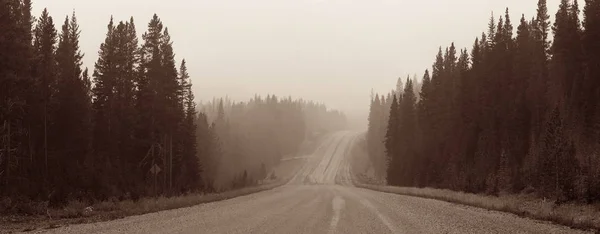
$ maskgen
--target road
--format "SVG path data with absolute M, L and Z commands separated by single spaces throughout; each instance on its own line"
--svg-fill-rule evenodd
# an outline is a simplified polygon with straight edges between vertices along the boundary
M 345 234 L 360 233 L 582 233 L 582 232 L 551 224 L 518 217 L 514 215 L 475 208 L 434 200 L 384 193 L 353 187 L 350 181 L 348 154 L 358 134 L 350 132 L 339 132 L 326 138 L 311 156 L 307 158 L 304 165 L 288 184 L 275 189 L 223 201 L 198 205 L 191 207 L 154 213 L 101 223 L 75 225 L 46 231 L 54 233 L 278 233 L 341 233 Z

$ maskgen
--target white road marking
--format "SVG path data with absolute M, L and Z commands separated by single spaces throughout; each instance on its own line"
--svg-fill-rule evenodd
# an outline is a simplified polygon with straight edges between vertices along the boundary
M 330 223 L 329 233 L 335 233 L 341 214 L 341 212 L 343 209 L 345 205 L 345 201 L 342 197 L 338 196 L 335 196 L 332 202 L 333 214 L 333 216 Z
M 386 225 L 389 230 L 393 233 L 400 233 L 394 226 L 387 217 L 379 212 L 376 207 L 371 204 L 368 200 L 364 199 L 360 199 L 360 202 L 368 208 L 375 214 L 377 215 L 384 225 Z

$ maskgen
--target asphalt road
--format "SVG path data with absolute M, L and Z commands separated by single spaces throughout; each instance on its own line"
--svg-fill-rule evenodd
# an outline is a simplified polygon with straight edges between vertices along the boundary
M 275 189 L 227 200 L 185 208 L 129 217 L 123 219 L 99 223 L 76 225 L 46 231 L 54 233 L 275 233 L 341 233 L 345 234 L 360 233 L 542 233 L 581 233 L 583 232 L 535 220 L 520 218 L 514 215 L 475 208 L 434 200 L 384 193 L 353 187 L 350 182 L 350 175 L 347 157 L 353 143 L 359 135 L 351 132 L 339 132 L 325 139 L 311 157 L 306 158 L 306 163 L 288 184 Z

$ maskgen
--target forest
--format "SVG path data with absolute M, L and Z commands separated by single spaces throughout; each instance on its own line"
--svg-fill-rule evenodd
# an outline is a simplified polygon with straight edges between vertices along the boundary
M 571 201 L 594 202 L 600 201 L 600 78 L 600 0 L 586 0 L 581 13 L 578 1 L 562 0 L 552 24 L 545 0 L 539 0 L 536 15 L 531 18 L 522 15 L 515 30 L 508 8 L 503 16 L 491 16 L 487 30 L 476 38 L 470 50 L 457 48 L 453 43 L 448 47 L 440 48 L 431 69 L 424 72 L 420 90 L 414 91 L 415 82 L 408 79 L 389 94 L 376 95 L 371 100 L 367 138 L 368 151 L 378 178 L 394 186 L 443 188 L 459 191 L 497 195 L 504 193 L 525 193 L 562 202 Z
M 345 126 L 345 114 L 315 103 L 270 95 L 265 98 L 258 96 L 247 102 L 234 102 L 222 98 L 197 105 L 192 90 L 192 83 L 185 59 L 177 62 L 169 30 L 156 14 L 149 21 L 147 31 L 139 38 L 133 18 L 118 22 L 111 17 L 106 29 L 106 36 L 98 51 L 98 58 L 91 70 L 82 66 L 84 56 L 79 47 L 80 27 L 75 13 L 66 17 L 58 29 L 54 20 L 46 9 L 37 17 L 32 17 L 32 0 L 0 0 L 0 113 L 0 212 L 22 212 L 16 205 L 30 201 L 46 201 L 53 207 L 59 207 L 70 201 L 79 200 L 87 203 L 106 200 L 136 200 L 142 197 L 178 195 L 193 192 L 217 192 L 252 185 L 265 178 L 268 172 L 283 155 L 295 153 L 305 139 L 315 133 L 334 130 Z
M 346 129 L 346 118 L 344 114 L 335 110 L 329 110 L 325 105 L 300 99 L 296 100 L 290 97 L 279 98 L 275 95 L 268 95 L 264 98 L 257 95 L 246 102 L 236 102 L 227 98 L 217 98 L 205 103 L 200 103 L 199 109 L 212 124 L 211 129 L 218 138 L 219 161 L 218 166 L 208 166 L 204 177 L 214 184 L 210 189 L 226 189 L 242 186 L 246 183 L 255 183 L 255 180 L 278 175 L 269 175 L 265 170 L 278 165 L 281 159 L 286 156 L 294 156 L 298 153 L 308 153 L 303 145 L 304 141 L 314 141 L 315 135 Z M 209 162 L 204 165 L 210 165 L 216 161 Z

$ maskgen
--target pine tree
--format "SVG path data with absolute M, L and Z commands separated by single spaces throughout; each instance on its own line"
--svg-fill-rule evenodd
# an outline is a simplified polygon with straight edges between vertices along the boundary
M 574 195 L 574 177 L 578 166 L 575 160 L 572 143 L 565 134 L 565 129 L 564 120 L 560 113 L 560 109 L 557 105 L 550 114 L 550 118 L 546 124 L 545 131 L 543 135 L 543 144 L 541 147 L 541 157 L 539 165 L 540 189 L 543 196 L 552 197 L 560 201 L 572 199 Z
M 422 186 L 427 184 L 428 169 L 429 161 L 431 157 L 429 147 L 428 145 L 432 143 L 431 127 L 431 115 L 430 111 L 432 94 L 431 86 L 432 86 L 430 77 L 429 70 L 426 70 L 422 79 L 422 85 L 419 96 L 420 96 L 420 100 L 417 104 L 417 120 L 419 133 L 418 142 L 418 149 L 421 155 L 420 161 L 418 165 L 418 170 L 421 172 L 419 177 L 417 186 Z
M 598 62 L 594 58 L 599 21 L 600 3 L 594 0 L 585 1 L 583 30 L 580 25 L 578 1 L 562 0 L 553 27 L 554 41 L 549 38 L 550 25 L 546 1 L 539 0 L 537 14 L 530 22 L 522 15 L 515 39 L 512 34 L 513 28 L 508 10 L 496 21 L 492 14 L 487 32 L 475 40 L 470 56 L 462 49 L 458 58 L 453 44 L 443 52 L 440 48 L 433 67 L 432 77 L 426 72 L 416 110 L 416 134 L 407 128 L 410 114 L 411 98 L 404 94 L 395 100 L 390 111 L 385 146 L 389 162 L 388 173 L 388 184 L 406 186 L 428 186 L 474 192 L 497 194 L 502 191 L 512 193 L 532 188 L 539 196 L 552 197 L 559 203 L 571 200 L 585 198 L 590 202 L 598 199 L 598 158 L 594 153 L 598 145 L 600 108 L 596 108 L 599 83 L 594 79 Z M 414 144 L 411 136 L 419 140 Z M 375 111 L 371 108 L 371 120 Z M 410 150 L 415 144 L 416 152 Z
M 415 146 L 416 132 L 416 113 L 415 109 L 416 103 L 416 97 L 413 91 L 413 85 L 411 80 L 407 78 L 405 89 L 404 89 L 402 101 L 399 105 L 399 119 L 396 142 L 395 144 L 398 146 L 398 151 L 396 154 L 396 158 L 399 162 L 397 170 L 400 170 L 401 174 L 401 178 L 398 178 L 401 186 L 414 186 L 417 175 L 414 166 L 416 163 L 417 158 Z
M 556 20 L 552 29 L 555 35 L 551 49 L 552 57 L 550 69 L 550 87 L 549 98 L 552 103 L 560 102 L 564 104 L 572 104 L 571 100 L 572 98 L 573 84 L 580 81 L 579 76 L 581 68 L 579 65 L 581 49 L 578 21 L 571 11 L 572 5 L 566 0 L 562 0 L 556 15 Z
M 600 137 L 600 130 L 597 119 L 600 119 L 600 108 L 598 108 L 598 103 L 600 91 L 600 80 L 593 77 L 600 77 L 600 45 L 596 42 L 600 40 L 600 1 L 596 0 L 587 0 L 583 11 L 584 15 L 583 24 L 584 29 L 582 37 L 582 45 L 584 53 L 584 87 L 587 87 L 583 93 L 585 100 L 582 108 L 583 122 L 586 138 L 596 142 Z M 600 200 L 600 184 L 599 179 L 600 171 L 600 167 L 593 165 L 598 165 L 599 157 L 592 157 L 592 153 L 584 152 L 587 156 L 585 157 L 586 187 L 586 197 L 589 202 L 596 200 Z M 590 143 L 590 144 L 597 148 L 597 143 Z
M 387 159 L 387 183 L 390 185 L 396 185 L 400 184 L 399 172 L 398 151 L 397 145 L 398 139 L 398 130 L 400 122 L 399 118 L 400 110 L 396 96 L 397 95 L 393 95 L 392 101 L 389 114 L 389 120 L 385 138 L 385 144 Z
M 375 139 L 376 146 L 374 146 L 375 150 L 374 151 L 376 159 L 374 162 L 375 166 L 375 170 L 376 178 L 380 181 L 384 181 L 387 173 L 385 146 L 384 143 L 390 115 L 389 114 L 390 112 L 393 94 L 391 91 L 385 98 L 381 95 L 380 101 L 375 107 L 377 124 Z
M 200 179 L 201 171 L 201 166 L 199 163 L 199 158 L 197 157 L 196 126 L 196 113 L 191 81 L 187 69 L 185 60 L 182 60 L 180 68 L 179 80 L 180 85 L 183 91 L 183 105 L 185 109 L 185 118 L 181 126 L 182 136 L 182 143 L 183 147 L 182 152 L 181 177 L 177 181 L 184 181 L 184 185 L 181 186 L 183 191 L 189 191 L 198 189 L 203 187 L 201 177 Z M 208 131 L 208 129 L 203 129 L 204 131 Z
M 547 4 L 547 0 L 538 0 L 537 16 L 535 17 L 536 26 L 535 30 L 537 34 L 538 39 L 541 43 L 541 46 L 544 51 L 548 51 L 550 47 L 549 38 L 549 31 L 551 26 L 550 23 L 550 17 L 548 13 Z
M 161 95 L 159 97 L 165 106 L 163 107 L 165 112 L 164 120 L 165 133 L 170 134 L 175 134 L 173 133 L 167 133 L 175 128 L 175 123 L 181 121 L 183 113 L 183 109 L 177 96 L 178 92 L 188 87 L 182 88 L 178 82 L 178 73 L 176 68 L 174 55 L 171 38 L 168 29 L 166 27 L 162 36 L 159 47 L 161 54 L 160 63 L 161 65 L 162 75 L 157 77 L 159 83 L 156 91 Z
M 115 85 L 115 89 L 113 94 L 114 100 L 113 110 L 114 116 L 118 121 L 111 121 L 114 125 L 111 139 L 119 157 L 115 159 L 121 174 L 131 174 L 128 176 L 124 176 L 120 186 L 125 191 L 138 187 L 141 182 L 140 175 L 145 172 L 139 170 L 138 166 L 144 155 L 139 155 L 135 154 L 135 124 L 137 120 L 137 114 L 135 106 L 136 102 L 135 98 L 136 86 L 135 84 L 138 77 L 139 69 L 138 39 L 136 33 L 136 28 L 132 17 L 128 22 L 120 22 L 115 28 L 113 33 L 114 47 L 114 59 L 116 66 L 116 71 L 114 79 Z
M 371 100 L 370 112 L 369 113 L 368 122 L 367 143 L 368 153 L 372 163 L 375 165 L 377 165 L 379 161 L 379 148 L 382 143 L 379 138 L 379 132 L 381 129 L 382 122 L 380 122 L 382 118 L 381 117 L 381 104 L 379 94 L 376 94 L 374 99 Z
M 494 39 L 496 36 L 496 23 L 493 12 L 491 12 L 490 21 L 489 19 L 488 27 L 488 31 L 487 35 L 489 39 L 487 44 L 484 44 L 487 51 L 488 50 L 489 50 L 495 46 L 494 43 L 495 43 Z
M 395 94 L 399 96 L 403 94 L 402 93 L 404 89 L 404 85 L 402 81 L 402 79 L 400 76 L 397 81 L 395 92 L 396 92 Z
M 533 57 L 532 56 L 533 49 L 532 42 L 531 28 L 524 15 L 522 15 L 517 31 L 517 35 L 515 40 L 513 77 L 511 83 L 511 92 L 515 101 L 512 110 L 512 122 L 511 128 L 514 143 L 512 151 L 516 161 L 517 169 L 512 172 L 516 180 L 514 181 L 516 190 L 522 189 L 529 180 L 522 176 L 522 168 L 528 151 L 530 147 L 530 137 L 531 129 L 530 122 L 532 114 L 528 104 L 528 89 L 531 84 L 532 66 Z
M 144 41 L 140 49 L 140 66 L 138 75 L 136 95 L 136 106 L 135 110 L 138 115 L 137 123 L 135 127 L 135 133 L 137 141 L 135 153 L 139 155 L 146 155 L 144 165 L 141 169 L 141 172 L 146 172 L 155 164 L 160 165 L 163 171 L 161 179 L 161 185 L 164 185 L 166 181 L 165 172 L 170 170 L 164 167 L 166 162 L 164 151 L 159 149 L 169 149 L 166 147 L 165 120 L 167 115 L 165 99 L 168 98 L 164 93 L 160 85 L 165 73 L 162 64 L 163 55 L 161 50 L 161 44 L 163 28 L 163 24 L 156 14 L 155 14 L 148 24 L 148 31 L 144 33 L 142 37 Z M 148 186 L 154 181 L 146 176 L 145 180 Z
M 34 192 L 27 186 L 34 185 L 38 182 L 28 175 L 34 164 L 29 139 L 29 132 L 33 116 L 29 115 L 31 101 L 35 95 L 32 89 L 34 81 L 31 76 L 30 67 L 32 60 L 32 32 L 31 3 L 27 1 L 17 1 L 1 0 L 0 6 L 0 43 L 0 144 L 2 144 L 0 164 L 0 195 L 8 194 L 12 195 L 17 188 L 25 192 Z M 20 181 L 28 183 L 14 183 L 15 178 L 25 179 Z
M 531 137 L 531 149 L 529 153 L 533 158 L 537 154 L 536 150 L 540 141 L 539 137 L 542 131 L 542 127 L 544 122 L 544 116 L 547 110 L 548 103 L 546 94 L 548 86 L 548 65 L 549 57 L 548 52 L 550 45 L 548 36 L 550 27 L 549 16 L 547 11 L 546 0 L 539 0 L 538 3 L 537 15 L 531 24 L 532 42 L 532 53 L 531 76 L 528 91 L 529 96 L 528 98 L 529 108 L 531 111 L 531 126 L 532 130 Z
M 186 146 L 182 145 L 184 136 L 180 127 L 185 117 L 183 100 L 179 99 L 178 95 L 184 88 L 180 87 L 177 69 L 176 68 L 174 55 L 171 38 L 167 28 L 166 27 L 159 42 L 160 58 L 160 76 L 151 78 L 157 79 L 156 91 L 159 111 L 157 116 L 158 130 L 158 135 L 164 137 L 174 139 L 167 142 L 171 152 L 166 156 L 165 169 L 169 169 L 164 178 L 163 176 L 164 183 L 169 183 L 168 187 L 170 191 L 173 178 L 179 178 L 181 171 L 175 169 L 185 167 L 182 165 L 184 158 L 182 150 Z
M 36 109 L 36 114 L 40 112 L 41 121 L 42 125 L 35 129 L 34 137 L 41 147 L 39 147 L 41 154 L 42 168 L 43 181 L 46 182 L 49 175 L 49 163 L 51 163 L 49 157 L 51 147 L 48 143 L 49 132 L 52 132 L 51 126 L 52 122 L 51 117 L 55 109 L 54 104 L 56 85 L 56 67 L 55 56 L 57 32 L 54 26 L 52 18 L 45 8 L 39 19 L 35 29 L 34 50 L 36 57 L 33 62 L 33 68 L 32 75 L 36 81 L 35 87 L 36 91 L 41 93 L 40 103 L 32 104 Z
M 83 178 L 84 168 L 84 162 L 89 151 L 90 133 L 91 124 L 89 121 L 89 97 L 82 75 L 81 67 L 83 55 L 79 48 L 79 28 L 74 12 L 70 21 L 67 17 L 63 26 L 56 53 L 57 65 L 57 92 L 56 96 L 57 104 L 57 110 L 53 118 L 55 121 L 55 129 L 52 133 L 52 139 L 51 143 L 55 151 L 53 153 L 56 167 L 52 179 L 58 184 L 59 194 L 64 194 L 63 198 L 67 198 L 66 194 L 76 189 L 84 186 Z
M 217 158 L 220 154 L 218 139 L 214 130 L 214 125 L 209 125 L 207 116 L 204 112 L 197 115 L 196 126 L 196 136 L 197 156 L 200 167 L 198 170 L 201 174 L 202 183 L 201 183 L 203 191 L 211 192 L 215 189 L 214 185 L 215 185 L 216 170 L 218 166 L 218 162 Z
M 117 77 L 119 73 L 118 69 L 117 48 L 116 29 L 114 24 L 112 16 L 107 27 L 107 32 L 105 40 L 100 46 L 98 59 L 95 64 L 93 75 L 93 80 L 94 86 L 92 90 L 93 102 L 93 141 L 92 146 L 94 156 L 90 163 L 94 165 L 94 174 L 98 175 L 95 179 L 97 185 L 93 186 L 97 189 L 96 193 L 103 196 L 112 196 L 109 191 L 118 189 L 121 185 L 119 179 L 121 177 L 120 173 L 122 169 L 117 161 L 119 156 L 117 146 L 114 139 L 115 133 L 119 129 L 115 126 L 118 122 L 116 108 L 118 96 L 114 93 L 118 86 Z
M 445 98 L 444 94 L 442 90 L 447 90 L 442 87 L 443 85 L 444 74 L 446 74 L 444 67 L 444 57 L 440 46 L 432 69 L 430 90 L 431 94 L 429 109 L 430 117 L 430 132 L 431 136 L 430 140 L 430 144 L 437 144 L 441 141 L 440 137 L 442 133 L 443 129 L 445 123 L 443 121 L 445 112 L 444 111 L 446 107 L 444 106 Z M 440 153 L 439 149 L 434 149 L 431 153 L 432 157 L 438 157 Z M 435 168 L 437 167 L 439 162 L 432 162 L 432 167 Z M 437 171 L 437 168 L 432 170 Z

